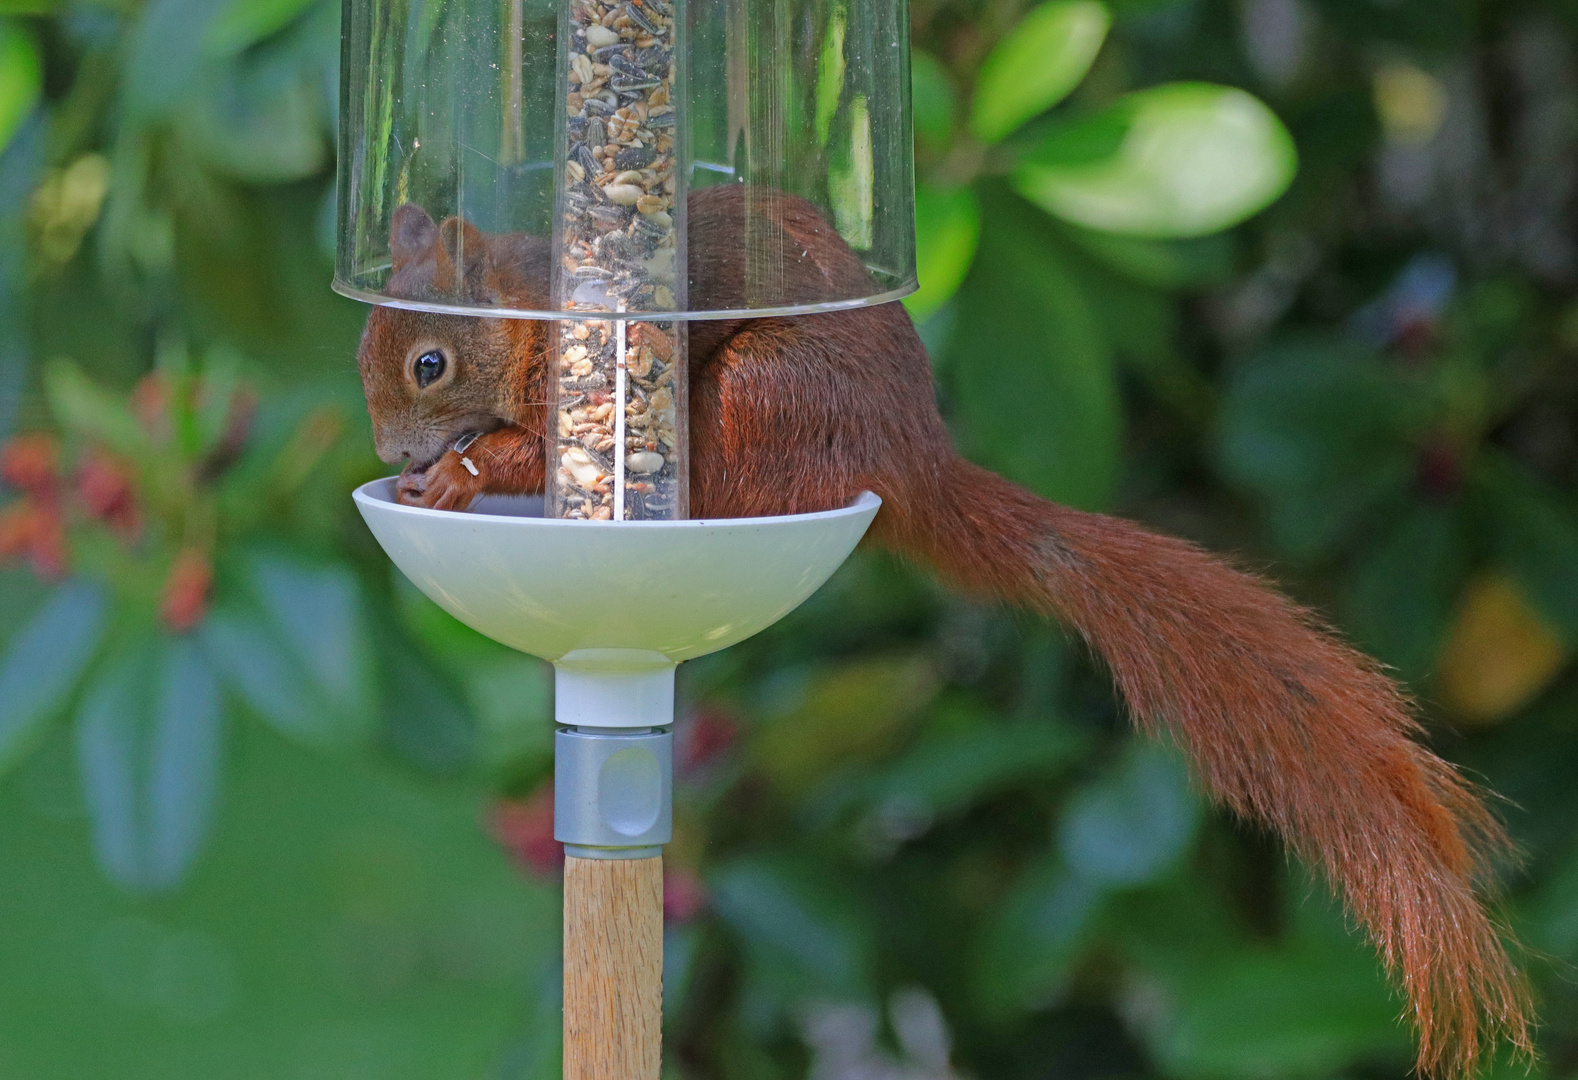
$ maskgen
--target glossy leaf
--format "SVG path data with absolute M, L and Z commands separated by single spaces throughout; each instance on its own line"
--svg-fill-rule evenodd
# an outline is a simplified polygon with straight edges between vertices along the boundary
M 1530 945 L 1566 959 L 1578 952 L 1578 859 L 1569 847 L 1534 893 L 1520 904 L 1521 923 L 1531 927 L 1529 933 Z M 1568 774 L 1564 772 L 1562 778 L 1564 783 Z
M 1476 484 L 1484 494 L 1497 555 L 1529 600 L 1571 646 L 1578 646 L 1578 511 L 1570 499 L 1539 482 L 1524 469 L 1500 456 L 1489 456 Z
M 1307 909 L 1293 913 L 1294 931 L 1272 948 L 1247 946 L 1213 953 L 1206 962 L 1162 972 L 1167 1004 L 1144 1025 L 1147 1046 L 1170 1075 L 1248 1080 L 1269 1075 L 1324 1075 L 1352 1060 L 1376 1056 L 1403 1064 L 1409 1051 L 1406 1029 L 1397 1021 L 1398 1005 L 1387 988 L 1372 952 L 1344 924 L 1339 910 L 1300 897 Z
M 1059 502 L 1092 509 L 1106 505 L 1116 485 L 1122 419 L 1112 350 L 1084 288 L 1054 247 L 1020 219 L 1024 205 L 1000 195 L 987 202 L 980 245 L 972 271 L 960 292 L 959 314 L 946 350 L 965 447 L 977 461 Z
M 1465 590 L 1439 658 L 1436 691 L 1442 702 L 1459 717 L 1473 723 L 1485 724 L 1506 718 L 1534 700 L 1565 667 L 1573 648 L 1561 639 L 1549 621 L 1526 599 L 1522 589 L 1502 574 L 1491 573 L 1474 579 Z
M 1074 762 L 1085 741 L 1061 725 L 1038 720 L 992 726 L 921 740 L 908 754 L 888 765 L 874 794 L 877 801 L 905 800 L 934 815 L 956 812 L 997 790 L 1034 777 L 1044 780 Z
M 832 122 L 843 96 L 846 67 L 845 47 L 846 13 L 842 6 L 833 6 L 824 35 L 817 71 L 815 123 L 818 143 L 825 146 L 831 132 Z
M 229 686 L 256 712 L 289 737 L 311 745 L 336 746 L 359 742 L 369 733 L 374 719 L 374 687 L 370 647 L 357 583 L 343 567 L 315 567 L 266 556 L 252 561 L 250 576 L 258 606 L 233 605 L 216 610 L 204 624 L 203 641 Z
M 971 131 L 981 142 L 994 143 L 1004 138 L 1025 122 L 1064 99 L 1087 74 L 1105 39 L 1112 20 L 1106 5 L 1095 0 L 1054 0 L 1031 10 L 994 48 L 982 65 L 972 102 Z
M 75 578 L 61 586 L 12 637 L 0 665 L 0 771 L 12 767 L 32 747 L 47 722 L 62 709 L 97 648 L 104 627 L 107 604 L 103 589 L 98 584 Z
M 860 660 L 815 673 L 799 693 L 763 725 L 753 744 L 754 756 L 765 774 L 783 789 L 794 792 L 803 791 L 827 769 L 875 755 L 886 749 L 937 692 L 939 679 L 927 659 L 913 655 Z
M 1471 539 L 1461 514 L 1453 507 L 1416 503 L 1398 507 L 1384 524 L 1379 522 L 1372 540 L 1358 558 L 1348 579 L 1346 611 L 1358 643 L 1412 682 L 1423 679 L 1432 668 L 1469 569 Z
M 94 845 L 101 867 L 121 886 L 136 891 L 164 891 L 181 883 L 211 828 L 218 789 L 222 716 L 218 684 L 202 652 L 188 639 L 160 639 L 127 644 L 112 657 L 86 692 L 77 719 L 77 753 L 82 784 L 92 820 Z
M 1148 237 L 1192 237 L 1225 229 L 1262 210 L 1286 190 L 1296 170 L 1296 150 L 1287 129 L 1265 105 L 1242 90 L 1200 83 L 1179 83 L 1133 92 L 1102 112 L 1049 133 L 1027 151 L 1013 174 L 1015 189 L 1048 212 L 1091 229 Z
M 1221 469 L 1231 482 L 1263 498 L 1274 538 L 1285 551 L 1301 558 L 1329 550 L 1357 524 L 1366 510 L 1400 494 L 1414 474 L 1409 435 L 1418 422 L 1405 384 L 1376 358 L 1340 342 L 1297 340 L 1275 345 L 1248 358 L 1233 375 L 1224 394 L 1215 440 Z
M 203 40 L 204 49 L 210 56 L 223 57 L 232 56 L 282 29 L 310 5 L 314 0 L 229 0 L 218 11 L 205 29 Z
M 386 710 L 386 728 L 391 747 L 403 757 L 431 774 L 455 774 L 474 762 L 478 751 L 478 724 L 456 682 L 409 643 L 396 634 L 384 634 L 378 639 L 380 685 L 400 687 L 400 692 L 389 697 Z
M 74 363 L 61 359 L 49 363 L 44 369 L 44 388 L 52 412 L 57 422 L 67 429 L 101 443 L 121 454 L 134 459 L 145 459 L 151 452 L 150 439 L 123 399 L 112 394 L 91 380 Z
M 534 657 L 512 654 L 468 662 L 458 670 L 475 732 L 478 753 L 485 765 L 497 770 L 518 769 L 529 774 L 541 772 L 551 763 L 553 751 L 552 667 Z
M 734 861 L 720 868 L 709 880 L 715 910 L 768 965 L 782 965 L 783 985 L 843 995 L 860 992 L 867 986 L 870 942 L 852 921 L 850 907 L 829 884 L 785 861 L 748 858 Z
M 1060 852 L 1071 872 L 1102 887 L 1132 887 L 1152 881 L 1175 867 L 1191 843 L 1200 812 L 1181 756 L 1163 746 L 1137 740 L 1130 742 L 1113 771 L 1075 794 L 1059 821 Z
M 30 384 L 29 369 L 36 340 L 32 332 L 35 315 L 29 286 L 35 257 L 28 240 L 35 226 L 33 205 L 35 193 L 43 177 L 46 152 L 46 122 L 41 110 L 33 109 L 22 121 L 6 142 L 0 145 L 0 385 L 8 388 L 0 392 L 0 433 L 10 433 L 26 388 Z
M 924 50 L 917 49 L 912 52 L 911 69 L 913 125 L 918 138 L 940 142 L 951 134 L 957 107 L 958 94 L 952 78 L 940 60 Z
M 21 124 L 38 103 L 42 91 L 43 63 L 38 43 L 28 28 L 17 20 L 0 16 L 0 153 L 4 150 Z
M 1067 230 L 1070 239 L 1083 251 L 1110 269 L 1139 284 L 1170 290 L 1207 288 L 1227 282 L 1233 270 L 1234 245 L 1231 235 L 1215 235 L 1197 238 L 1163 239 L 1127 236 L 1072 227 Z
M 217 801 L 222 753 L 223 719 L 218 681 L 205 655 L 191 639 L 181 638 L 166 642 L 156 692 L 149 783 L 149 880 L 160 888 L 179 883 L 209 834 Z
M 920 322 L 933 313 L 955 294 L 968 272 L 977 247 L 980 231 L 980 206 L 973 190 L 967 187 L 943 189 L 922 185 L 916 189 L 916 258 L 919 289 L 903 301 L 912 317 Z
M 1062 993 L 1083 948 L 1088 944 L 1106 897 L 1101 884 L 1074 872 L 1057 857 L 1049 855 L 1030 868 L 984 925 L 984 935 L 974 961 L 975 996 L 990 1016 L 1002 1018 L 1048 1006 Z
M 371 653 L 358 584 L 347 568 L 340 566 L 311 566 L 282 558 L 260 557 L 252 562 L 252 580 L 262 605 L 286 644 L 335 709 L 350 715 L 367 711 L 371 688 Z
M 219 0 L 151 0 L 138 9 L 125 39 L 124 80 L 121 100 L 129 120 L 138 123 L 167 119 L 196 91 L 207 60 L 203 47 L 204 33 L 219 5 Z
M 303 179 L 317 174 L 328 159 L 328 142 L 324 120 L 326 104 L 317 72 L 288 53 L 274 52 L 263 58 L 237 61 L 204 78 L 202 94 L 192 103 L 186 124 L 188 132 L 212 166 L 239 178 L 258 183 L 277 183 Z

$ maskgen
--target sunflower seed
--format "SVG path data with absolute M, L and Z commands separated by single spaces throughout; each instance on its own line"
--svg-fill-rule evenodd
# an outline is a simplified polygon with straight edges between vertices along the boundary
M 650 35 L 657 37 L 664 33 L 646 17 L 634 3 L 626 3 L 624 7 L 624 12 L 630 20 Z

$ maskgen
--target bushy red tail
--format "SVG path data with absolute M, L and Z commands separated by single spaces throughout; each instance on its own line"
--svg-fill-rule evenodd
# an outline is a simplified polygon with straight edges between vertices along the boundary
M 1418 727 L 1406 698 L 1375 663 L 1338 640 L 1315 615 L 1184 541 L 1154 534 L 1130 523 L 1051 504 L 982 469 L 960 460 L 935 481 L 924 521 L 899 514 L 892 540 L 960 586 L 1051 614 L 1076 630 L 1105 661 L 1140 727 L 1164 730 L 1185 750 L 1208 792 L 1240 814 L 1275 830 L 1300 857 L 1325 869 L 1403 987 L 1418 1028 L 1420 1070 L 1459 1076 L 1471 1070 L 1488 1044 L 1503 1036 L 1525 1051 L 1529 1045 L 1527 990 L 1474 889 L 1487 857 L 1506 847 L 1505 836 L 1472 787 L 1445 762 L 1414 740 Z

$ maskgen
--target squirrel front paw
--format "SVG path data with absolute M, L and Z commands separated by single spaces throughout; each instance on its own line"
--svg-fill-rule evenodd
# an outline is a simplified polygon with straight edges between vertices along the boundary
M 466 511 L 477 496 L 483 492 L 484 485 L 480 470 L 476 473 L 466 467 L 466 462 L 460 454 L 450 450 L 424 470 L 417 471 L 409 467 L 402 473 L 397 482 L 398 501 L 403 504 L 442 510 Z

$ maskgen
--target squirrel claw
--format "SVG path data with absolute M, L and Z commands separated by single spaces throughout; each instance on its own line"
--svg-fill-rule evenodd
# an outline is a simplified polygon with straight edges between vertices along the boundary
M 422 496 L 427 485 L 427 474 L 425 469 L 414 469 L 408 465 L 398 478 L 396 485 L 397 501 L 402 504 L 419 506 L 423 504 Z
M 474 474 L 464 466 L 462 456 L 452 451 L 424 470 L 403 472 L 396 487 L 400 503 L 434 509 L 463 511 L 469 508 L 474 499 L 483 492 L 483 479 L 480 470 Z

